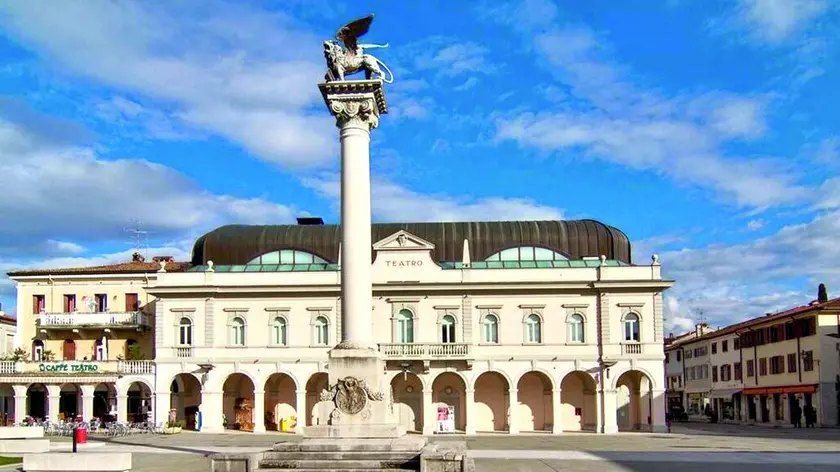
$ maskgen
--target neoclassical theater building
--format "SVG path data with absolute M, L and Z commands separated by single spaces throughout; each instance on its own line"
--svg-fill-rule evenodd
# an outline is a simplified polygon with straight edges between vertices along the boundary
M 665 420 L 662 294 L 673 282 L 662 279 L 657 258 L 644 265 L 631 265 L 631 243 L 620 230 L 592 220 L 544 221 L 374 224 L 371 260 L 373 275 L 372 330 L 386 364 L 395 415 L 409 430 L 430 435 L 441 430 L 438 414 L 440 406 L 454 415 L 450 428 L 468 434 L 488 432 L 528 432 L 664 430 Z M 115 379 L 114 395 L 126 397 L 134 384 L 141 386 L 157 423 L 174 417 L 207 433 L 233 428 L 257 431 L 288 430 L 318 422 L 319 393 L 327 386 L 328 350 L 340 341 L 340 228 L 309 217 L 296 225 L 219 227 L 196 240 L 189 264 L 160 261 L 156 270 L 131 276 L 143 280 L 144 326 L 153 376 L 139 364 Z M 83 395 L 103 389 L 90 374 L 76 383 L 71 372 L 44 382 L 27 374 L 32 368 L 18 367 L 3 377 L 19 393 L 43 388 L 50 396 L 26 399 L 27 408 L 78 383 Z M 19 316 L 19 323 L 33 323 L 33 329 L 19 330 L 21 346 L 60 345 L 83 331 L 39 329 L 45 315 Z M 17 272 L 19 313 L 41 313 L 27 304 L 46 289 Z M 129 401 L 116 401 L 122 419 L 128 415 Z M 108 347 L 119 330 L 112 329 L 101 338 Z M 126 368 L 127 361 L 116 361 L 115 369 Z M 124 347 L 126 334 L 113 343 Z M 119 278 L 102 273 L 103 282 Z M 57 411 L 48 405 L 39 410 Z

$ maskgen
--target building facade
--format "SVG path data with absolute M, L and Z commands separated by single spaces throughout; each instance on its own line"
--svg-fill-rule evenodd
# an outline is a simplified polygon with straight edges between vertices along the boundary
M 410 430 L 430 434 L 447 429 L 472 434 L 480 432 L 575 431 L 664 430 L 662 293 L 673 283 L 662 279 L 658 259 L 647 265 L 630 265 L 630 243 L 620 230 L 590 220 L 557 222 L 373 224 L 373 330 L 391 380 L 394 415 Z M 143 312 L 151 319 L 142 342 L 152 346 L 153 375 L 128 377 L 115 387 L 119 398 L 130 379 L 150 387 L 150 404 L 155 422 L 182 421 L 186 427 L 214 433 L 229 428 L 252 431 L 285 430 L 317 422 L 321 391 L 327 386 L 327 352 L 342 339 L 338 226 L 318 224 L 277 226 L 226 226 L 210 232 L 196 242 L 189 268 L 163 263 L 155 272 L 142 274 L 150 280 L 141 293 L 149 298 Z M 19 307 L 35 295 L 32 280 L 15 273 L 19 286 Z M 42 339 L 34 328 L 20 337 L 23 344 Z
M 775 426 L 809 425 L 818 426 L 840 426 L 840 298 L 831 300 L 821 291 L 822 298 L 803 306 L 752 319 L 695 337 L 688 341 L 672 342 L 665 350 L 669 356 L 682 349 L 685 363 L 686 381 L 685 408 L 694 419 L 704 419 L 700 413 L 708 407 L 720 421 Z
M 816 302 L 810 305 L 765 317 L 739 330 L 741 355 L 746 366 L 743 395 L 749 422 L 779 425 L 791 425 L 798 416 L 804 426 L 807 421 L 817 426 L 826 425 L 838 425 L 838 391 L 840 368 L 840 298 L 822 303 Z
M 27 416 L 37 419 L 59 420 L 76 418 L 126 421 L 137 420 L 150 411 L 155 378 L 154 359 L 156 354 L 153 335 L 155 324 L 154 298 L 146 292 L 155 282 L 160 263 L 144 261 L 141 256 L 137 255 L 129 263 L 106 266 L 69 269 L 22 271 L 8 274 L 17 284 L 18 335 L 16 352 L 0 363 L 0 383 L 14 398 L 14 415 L 18 422 Z M 168 266 L 175 271 L 181 266 L 169 261 Z
M 709 339 L 710 347 L 711 379 L 711 388 L 709 396 L 712 408 L 717 413 L 719 422 L 742 422 L 742 388 L 743 390 L 741 355 L 738 334 L 729 332 L 713 333 Z

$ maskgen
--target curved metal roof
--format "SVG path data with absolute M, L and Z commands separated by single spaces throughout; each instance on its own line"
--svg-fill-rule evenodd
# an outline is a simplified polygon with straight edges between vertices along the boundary
M 511 221 L 465 222 L 391 223 L 372 224 L 372 243 L 378 242 L 402 229 L 434 244 L 433 259 L 439 261 L 462 261 L 463 239 L 469 240 L 471 260 L 480 261 L 505 248 L 517 246 L 532 246 L 545 247 L 562 253 L 574 260 L 589 256 L 596 257 L 603 255 L 610 259 L 631 263 L 631 246 L 628 237 L 618 229 L 594 220 L 573 220 L 569 221 Z M 340 225 L 226 225 L 213 230 L 202 236 L 195 242 L 192 255 L 192 264 L 199 265 L 211 260 L 216 264 L 244 264 L 262 254 L 288 248 L 307 251 L 334 263 L 338 260 L 340 237 Z

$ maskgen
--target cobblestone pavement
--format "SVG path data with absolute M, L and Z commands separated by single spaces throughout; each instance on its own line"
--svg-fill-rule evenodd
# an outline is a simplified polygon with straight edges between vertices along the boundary
M 691 423 L 674 425 L 671 434 L 630 433 L 614 435 L 601 435 L 582 433 L 566 433 L 562 435 L 483 435 L 465 439 L 475 459 L 477 471 L 501 472 L 524 471 L 591 471 L 594 466 L 601 472 L 619 472 L 636 471 L 657 472 L 679 468 L 680 472 L 707 471 L 712 466 L 716 472 L 780 472 L 789 470 L 823 472 L 840 470 L 840 429 L 798 429 Z M 120 451 L 133 452 L 135 471 L 174 470 L 181 472 L 209 471 L 210 463 L 207 455 L 216 452 L 255 452 L 267 449 L 277 442 L 300 440 L 298 436 L 278 433 L 266 434 L 233 433 L 213 435 L 186 432 L 169 436 L 138 436 L 93 441 L 79 449 L 92 452 Z M 464 436 L 435 436 L 432 441 L 464 441 Z M 70 445 L 64 440 L 53 449 L 68 450 Z

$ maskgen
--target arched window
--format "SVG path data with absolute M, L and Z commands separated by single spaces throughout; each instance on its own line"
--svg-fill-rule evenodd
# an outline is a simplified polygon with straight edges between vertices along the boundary
M 232 345 L 237 346 L 245 346 L 245 321 L 240 317 L 234 317 L 231 323 L 231 339 Z
M 545 248 L 529 246 L 522 246 L 505 249 L 492 255 L 485 259 L 487 261 L 537 261 L 568 260 L 568 258 L 561 253 Z
M 498 317 L 494 314 L 489 314 L 484 317 L 483 324 L 483 343 L 498 343 Z
M 584 321 L 583 316 L 577 313 L 573 313 L 568 319 L 568 324 L 569 342 L 574 343 L 585 343 L 584 330 Z
M 44 344 L 42 340 L 37 340 L 37 339 L 32 342 L 32 351 L 31 355 L 33 361 L 39 361 L 43 360 Z
M 624 318 L 624 341 L 639 342 L 640 340 L 640 319 L 638 315 L 634 313 L 628 313 Z
M 397 315 L 397 343 L 414 343 L 414 318 L 412 312 L 406 309 L 402 309 Z
M 307 252 L 289 249 L 270 252 L 257 257 L 247 263 L 249 265 L 265 265 L 288 264 L 328 264 L 329 262 L 322 258 L 313 254 Z
M 271 327 L 271 339 L 273 345 L 281 346 L 285 346 L 287 343 L 287 325 L 286 321 L 283 317 L 279 316 L 273 319 Z
M 192 346 L 192 323 L 190 319 L 186 317 L 182 317 L 179 322 L 178 329 L 178 341 L 179 345 L 184 346 Z
M 328 345 L 329 341 L 329 337 L 328 333 L 329 327 L 329 323 L 326 317 L 322 316 L 318 316 L 315 321 L 315 331 L 314 336 L 316 345 Z
M 535 314 L 531 314 L 526 317 L 525 321 L 526 329 L 526 343 L 541 343 L 541 324 L 540 317 Z
M 441 343 L 455 343 L 455 326 L 456 322 L 454 317 L 451 315 L 445 315 L 441 321 Z

